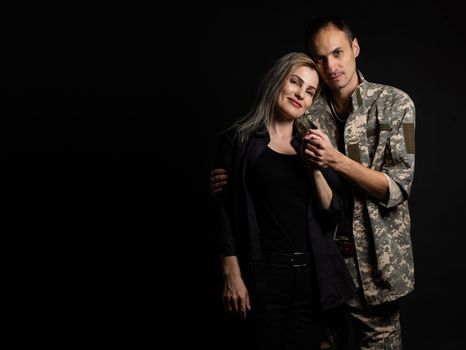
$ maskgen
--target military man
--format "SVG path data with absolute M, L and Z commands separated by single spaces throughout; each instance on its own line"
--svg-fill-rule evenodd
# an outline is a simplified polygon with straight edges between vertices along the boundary
M 348 180 L 346 189 L 353 197 L 352 208 L 339 225 L 335 237 L 358 289 L 358 294 L 349 304 L 351 317 L 360 349 L 401 349 L 401 341 L 398 299 L 414 289 L 414 271 L 410 232 L 410 221 L 408 199 L 413 179 L 415 155 L 414 147 L 415 107 L 407 94 L 397 88 L 368 82 L 356 68 L 356 59 L 360 51 L 359 43 L 346 23 L 340 16 L 326 16 L 310 22 L 306 31 L 306 42 L 309 53 L 317 63 L 320 73 L 328 88 L 309 112 L 309 118 L 318 129 L 309 131 L 305 156 L 319 166 L 332 168 Z
M 345 21 L 340 16 L 326 16 L 311 21 L 306 31 L 306 44 L 310 54 L 317 64 L 320 73 L 327 87 L 308 113 L 308 117 L 316 128 L 309 131 L 303 155 L 319 167 L 330 167 L 347 179 L 346 186 L 340 190 L 347 192 L 350 199 L 346 213 L 335 233 L 335 239 L 358 288 L 358 292 L 348 305 L 349 327 L 354 333 L 347 339 L 340 339 L 340 345 L 347 346 L 348 339 L 353 339 L 356 349 L 401 349 L 401 338 L 398 300 L 414 289 L 414 271 L 410 232 L 410 221 L 408 201 L 413 179 L 415 154 L 414 150 L 415 108 L 409 96 L 397 88 L 368 82 L 356 68 L 356 59 L 360 51 L 358 41 Z M 227 181 L 226 175 L 221 169 L 214 169 L 211 178 L 212 192 L 218 191 Z

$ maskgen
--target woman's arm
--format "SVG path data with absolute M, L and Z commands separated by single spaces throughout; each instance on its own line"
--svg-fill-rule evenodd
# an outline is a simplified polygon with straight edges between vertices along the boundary
M 225 309 L 230 312 L 237 314 L 245 320 L 247 316 L 247 310 L 251 310 L 248 291 L 242 278 L 239 264 L 237 256 L 226 256 L 222 258 L 222 266 L 224 282 L 223 295 L 223 301 Z
M 312 185 L 313 193 L 320 207 L 325 209 L 329 209 L 332 201 L 333 193 L 322 173 L 319 169 L 314 168 L 307 170 L 310 174 L 312 181 Z

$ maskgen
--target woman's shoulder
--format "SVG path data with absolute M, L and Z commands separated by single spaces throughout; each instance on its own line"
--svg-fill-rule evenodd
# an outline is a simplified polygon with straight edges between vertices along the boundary
M 224 143 L 232 144 L 236 143 L 237 135 L 237 127 L 233 126 L 219 132 L 217 135 L 217 142 L 221 144 L 226 144 Z
M 218 136 L 224 138 L 232 138 L 232 139 L 236 137 L 237 131 L 238 128 L 235 126 L 231 126 L 227 128 L 223 130 L 221 130 L 218 134 Z
M 234 149 L 237 145 L 238 139 L 237 132 L 237 128 L 234 126 L 232 126 L 217 133 L 217 137 L 216 141 L 217 149 L 221 151 L 222 152 L 228 152 Z

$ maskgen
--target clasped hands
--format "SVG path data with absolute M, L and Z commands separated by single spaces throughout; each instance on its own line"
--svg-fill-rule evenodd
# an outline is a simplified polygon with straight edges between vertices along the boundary
M 326 168 L 336 161 L 336 159 L 338 152 L 334 147 L 327 136 L 321 130 L 317 129 L 310 129 L 302 139 L 303 142 L 301 151 L 302 153 L 301 155 L 306 165 L 319 168 Z

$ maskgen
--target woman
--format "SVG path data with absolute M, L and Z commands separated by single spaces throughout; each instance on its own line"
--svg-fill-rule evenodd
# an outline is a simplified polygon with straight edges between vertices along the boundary
M 322 326 L 322 310 L 331 309 L 344 304 L 352 295 L 354 286 L 336 246 L 331 237 L 342 201 L 331 189 L 328 182 L 336 181 L 335 175 L 315 167 L 300 155 L 301 143 L 311 137 L 305 133 L 310 127 L 304 115 L 319 92 L 319 78 L 315 64 L 309 57 L 302 53 L 290 53 L 280 58 L 264 77 L 255 103 L 247 115 L 220 136 L 215 168 L 224 168 L 229 176 L 227 186 L 217 195 L 221 226 L 221 250 L 224 281 L 223 297 L 225 308 L 230 312 L 246 319 L 253 331 L 255 344 L 258 349 L 319 349 Z

